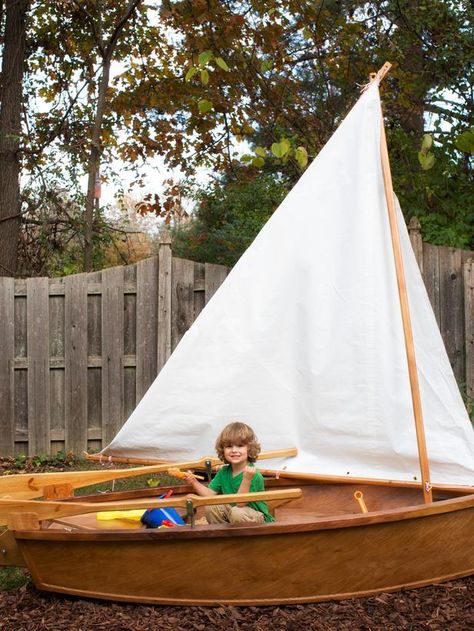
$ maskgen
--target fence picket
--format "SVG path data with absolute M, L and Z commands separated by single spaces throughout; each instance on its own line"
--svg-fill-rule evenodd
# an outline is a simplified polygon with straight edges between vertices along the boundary
M 171 322 L 171 350 L 174 350 L 186 331 L 187 331 L 193 322 L 194 318 L 194 262 L 176 258 L 172 259 L 172 288 L 171 311 L 172 315 Z
M 10 278 L 0 277 L 0 393 L 0 411 L 2 422 L 2 430 L 0 434 L 0 454 L 10 455 L 14 453 L 14 389 L 14 294 L 14 280 Z
M 155 257 L 137 263 L 136 330 L 136 402 L 139 402 L 155 377 L 157 372 L 156 355 L 158 326 L 157 321 L 158 279 L 157 258 Z
M 202 263 L 195 263 L 194 266 L 194 321 L 198 317 L 205 305 L 205 265 Z
M 158 333 L 157 356 L 157 374 L 161 370 L 171 354 L 171 269 L 172 265 L 171 242 L 169 234 L 165 233 L 160 242 L 159 260 L 158 299 Z
M 124 275 L 122 266 L 108 269 L 102 271 L 102 439 L 106 444 L 114 437 L 123 422 L 123 354 L 124 341 L 123 334 L 124 312 L 123 307 Z
M 66 277 L 65 282 L 65 434 L 66 448 L 80 455 L 87 447 L 87 307 L 87 273 Z
M 464 303 L 462 279 L 461 251 L 445 247 L 439 247 L 440 289 L 440 328 L 451 365 L 457 380 L 462 383 L 465 378 L 465 372 L 463 346 L 464 314 Z
M 464 264 L 465 309 L 465 338 L 466 360 L 466 390 L 468 396 L 474 398 L 474 260 L 471 259 Z
M 439 248 L 430 244 L 424 243 L 423 246 L 423 278 L 424 282 L 438 326 L 440 326 L 440 299 L 439 288 L 440 284 L 439 257 Z
M 226 267 L 222 265 L 214 265 L 206 263 L 205 266 L 205 299 L 206 305 L 222 283 L 225 279 L 227 275 L 228 271 Z
M 419 267 L 422 274 L 423 272 L 424 265 L 423 254 L 423 245 L 421 231 L 421 226 L 419 221 L 417 217 L 411 217 L 408 227 L 409 235 L 413 251 Z
M 27 289 L 27 337 L 28 371 L 28 449 L 29 455 L 46 454 L 50 451 L 50 366 L 49 321 L 49 278 L 31 278 L 26 281 Z

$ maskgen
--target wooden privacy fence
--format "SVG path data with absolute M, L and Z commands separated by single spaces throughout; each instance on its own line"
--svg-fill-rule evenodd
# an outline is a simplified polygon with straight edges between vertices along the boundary
M 129 266 L 106 269 L 101 272 L 73 275 L 62 278 L 34 278 L 23 280 L 0 278 L 0 455 L 45 454 L 65 449 L 81 455 L 83 450 L 97 450 L 110 441 L 142 397 L 178 342 L 227 275 L 227 268 L 219 265 L 201 264 L 171 257 L 170 242 L 161 243 L 159 255 Z
M 170 242 L 161 243 L 159 255 L 130 266 L 110 268 L 99 272 L 52 279 L 34 278 L 23 280 L 0 278 L 0 455 L 45 454 L 65 449 L 78 454 L 101 448 L 113 437 L 139 401 L 181 338 L 226 276 L 228 270 L 224 266 L 197 263 L 172 257 Z M 474 263 L 467 261 L 474 253 L 422 244 L 418 226 L 411 224 L 411 238 L 457 380 L 474 396 Z
M 429 244 L 422 241 L 419 220 L 413 217 L 409 225 L 410 239 L 433 309 L 455 376 L 460 386 L 470 397 L 474 397 L 474 252 Z

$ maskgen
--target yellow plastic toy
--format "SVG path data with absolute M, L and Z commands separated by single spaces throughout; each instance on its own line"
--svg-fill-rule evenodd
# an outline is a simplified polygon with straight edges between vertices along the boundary
M 145 511 L 142 509 L 138 510 L 111 511 L 97 512 L 97 520 L 101 521 L 105 521 L 118 519 L 136 522 L 140 522 L 141 517 Z

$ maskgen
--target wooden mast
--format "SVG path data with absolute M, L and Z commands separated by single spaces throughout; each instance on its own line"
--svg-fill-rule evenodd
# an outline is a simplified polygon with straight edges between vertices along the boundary
M 407 359 L 413 409 L 422 482 L 422 487 L 425 503 L 432 503 L 432 487 L 430 481 L 429 463 L 426 444 L 421 400 L 415 354 L 413 336 L 405 277 L 395 205 L 390 165 L 383 116 L 382 112 L 381 125 L 381 159 L 385 193 L 387 203 L 389 220 L 399 296 Z M 371 82 L 375 81 L 380 82 L 391 68 L 391 64 L 387 61 L 378 72 L 370 75 Z

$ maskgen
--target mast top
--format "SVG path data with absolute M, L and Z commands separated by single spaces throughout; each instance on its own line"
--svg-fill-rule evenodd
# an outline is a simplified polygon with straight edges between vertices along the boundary
M 389 62 L 385 62 L 383 66 L 379 69 L 379 71 L 375 73 L 375 72 L 370 73 L 369 78 L 370 76 L 370 83 L 372 83 L 376 80 L 379 85 L 389 71 L 393 65 Z

